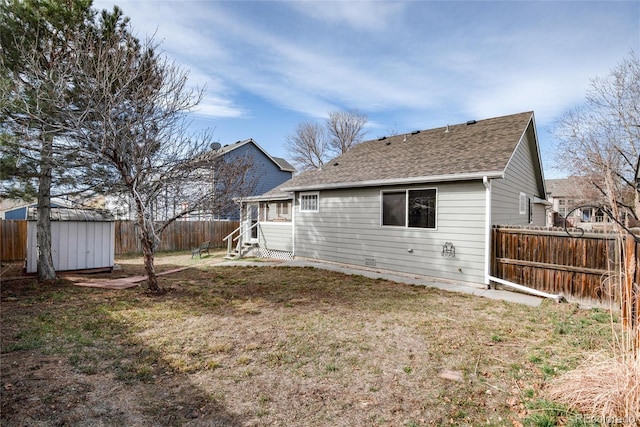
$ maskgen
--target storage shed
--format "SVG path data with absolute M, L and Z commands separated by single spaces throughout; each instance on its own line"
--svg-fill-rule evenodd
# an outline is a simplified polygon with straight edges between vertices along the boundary
M 109 270 L 113 268 L 115 248 L 115 226 L 111 216 L 107 213 L 95 210 L 57 207 L 51 209 L 52 254 L 55 271 L 91 270 L 98 269 Z M 27 231 L 27 255 L 26 270 L 28 274 L 37 272 L 38 253 L 36 224 L 37 214 L 36 208 L 29 208 L 27 218 L 28 222 Z

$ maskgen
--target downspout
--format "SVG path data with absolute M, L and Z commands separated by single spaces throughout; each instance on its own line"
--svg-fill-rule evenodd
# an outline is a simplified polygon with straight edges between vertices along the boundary
M 296 217 L 296 194 L 294 191 L 293 195 L 292 206 L 292 229 L 291 233 L 292 243 L 292 258 L 295 258 L 296 253 L 295 250 L 295 239 Z
M 491 228 L 492 224 L 491 217 L 491 182 L 487 176 L 483 176 L 483 184 L 486 190 L 485 193 L 485 254 L 484 283 L 488 288 L 490 285 L 490 275 L 491 253 Z
M 485 229 L 485 285 L 490 289 L 490 282 L 492 281 L 515 289 L 522 292 L 546 298 L 553 299 L 558 302 L 564 301 L 564 297 L 561 295 L 550 294 L 545 292 L 530 288 L 511 282 L 495 277 L 491 276 L 490 272 L 491 258 L 491 239 L 492 235 L 491 230 L 492 225 L 491 216 L 491 182 L 486 175 L 483 178 L 483 184 L 486 190 L 485 201 L 486 205 L 485 216 L 486 214 Z

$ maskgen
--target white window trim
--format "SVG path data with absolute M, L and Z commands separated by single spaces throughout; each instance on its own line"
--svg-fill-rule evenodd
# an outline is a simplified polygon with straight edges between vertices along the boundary
M 320 204 L 319 192 L 304 192 L 299 194 L 299 207 L 300 212 L 319 212 L 319 202 Z M 315 196 L 316 200 L 316 209 L 303 209 L 303 205 L 302 200 L 303 196 Z
M 260 210 L 259 214 L 260 222 L 264 223 L 273 224 L 291 224 L 292 220 L 292 212 L 283 215 L 288 215 L 291 217 L 288 219 L 276 219 L 281 218 L 278 214 L 278 206 L 281 204 L 290 204 L 291 212 L 293 209 L 293 200 L 275 200 L 273 201 L 269 201 L 259 202 Z M 271 204 L 275 205 L 276 213 L 276 217 L 271 219 L 267 219 L 267 213 L 271 208 Z M 265 207 L 266 203 L 270 205 L 269 208 Z
M 527 213 L 527 209 L 528 201 L 526 193 L 522 192 L 520 192 L 519 197 L 519 214 L 522 215 L 526 215 Z
M 380 193 L 379 204 L 380 208 L 379 217 L 379 226 L 385 228 L 407 228 L 408 222 L 408 215 L 407 211 L 408 203 L 408 195 L 406 189 L 397 189 L 395 190 L 381 190 Z M 383 198 L 385 193 L 400 193 L 405 192 L 405 216 L 404 225 L 384 225 L 383 222 L 384 211 Z
M 437 187 L 422 187 L 418 188 L 410 188 L 391 190 L 381 190 L 379 202 L 380 206 L 379 226 L 385 228 L 401 228 L 415 230 L 425 230 L 434 231 L 438 229 L 438 212 L 439 192 Z M 409 191 L 419 191 L 421 190 L 435 190 L 435 207 L 436 211 L 435 214 L 435 227 L 431 228 L 423 227 L 409 227 Z M 386 193 L 400 193 L 404 191 L 405 195 L 405 224 L 400 226 L 394 225 L 383 225 L 383 195 Z

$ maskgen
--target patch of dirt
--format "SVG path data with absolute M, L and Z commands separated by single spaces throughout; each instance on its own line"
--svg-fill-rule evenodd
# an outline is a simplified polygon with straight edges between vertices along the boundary
M 102 373 L 87 375 L 76 372 L 64 358 L 48 357 L 36 354 L 11 353 L 3 356 L 2 397 L 2 426 L 22 425 L 71 426 L 182 425 L 206 418 L 206 425 L 234 426 L 240 424 L 236 416 L 226 413 L 223 407 L 209 398 L 204 391 L 191 386 L 178 376 L 167 376 L 155 379 L 152 383 L 126 384 L 119 380 L 107 369 Z

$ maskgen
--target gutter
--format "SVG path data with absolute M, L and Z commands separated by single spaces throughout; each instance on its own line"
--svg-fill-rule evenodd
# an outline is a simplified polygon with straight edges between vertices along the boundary
M 292 193 L 287 194 L 283 194 L 271 195 L 266 194 L 254 196 L 249 196 L 242 198 L 236 200 L 247 202 L 272 201 L 276 201 L 293 200 L 294 196 Z
M 488 171 L 490 172 L 476 173 L 453 174 L 429 176 L 375 180 L 347 182 L 321 183 L 309 185 L 289 186 L 282 186 L 281 191 L 307 191 L 324 190 L 380 186 L 397 185 L 416 184 L 438 182 L 444 182 L 474 180 L 488 178 L 504 178 L 504 171 Z
M 533 199 L 533 203 L 535 204 L 539 204 L 543 205 L 547 207 L 553 206 L 552 203 L 545 199 L 542 199 L 536 196 L 534 196 Z

